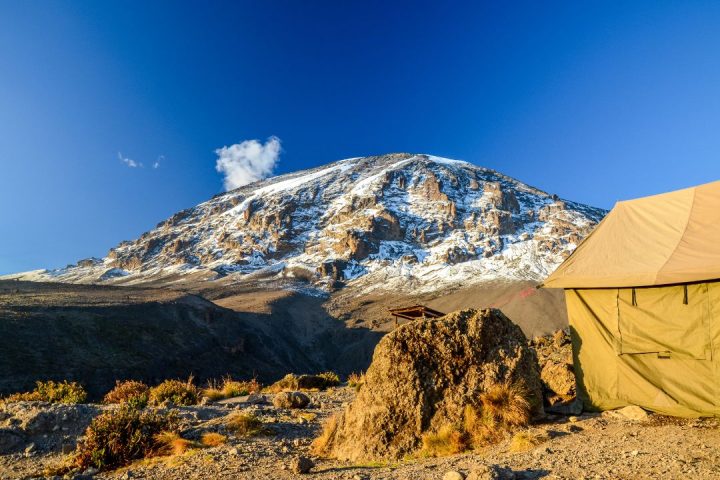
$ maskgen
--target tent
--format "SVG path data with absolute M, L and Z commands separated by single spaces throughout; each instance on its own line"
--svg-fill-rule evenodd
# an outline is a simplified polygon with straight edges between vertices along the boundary
M 720 181 L 687 189 L 618 203 L 596 228 L 544 283 L 545 288 L 564 288 L 571 329 L 578 393 L 586 408 L 605 410 L 632 404 L 664 414 L 688 417 L 720 415 Z

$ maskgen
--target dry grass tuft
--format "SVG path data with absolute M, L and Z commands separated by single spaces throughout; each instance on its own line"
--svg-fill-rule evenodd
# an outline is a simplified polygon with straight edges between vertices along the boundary
M 227 437 L 221 434 L 213 432 L 205 432 L 201 437 L 200 443 L 206 447 L 216 447 L 226 443 Z
M 501 383 L 492 387 L 480 395 L 480 401 L 482 405 L 483 414 L 489 416 L 502 425 L 513 427 L 526 426 L 529 424 L 532 414 L 532 406 L 528 389 L 523 385 L 516 383 Z
M 234 412 L 228 416 L 226 423 L 226 427 L 231 431 L 240 436 L 254 436 L 263 433 L 265 430 L 263 423 L 258 417 L 252 414 L 238 412 Z
M 487 415 L 473 407 L 468 405 L 464 410 L 463 425 L 474 447 L 477 447 L 497 443 L 503 439 L 504 435 L 504 430 L 492 416 Z
M 337 415 L 332 415 L 324 422 L 321 435 L 312 442 L 310 449 L 311 454 L 322 457 L 327 457 L 330 453 L 330 448 L 335 436 L 338 424 L 338 419 Z
M 352 372 L 348 377 L 347 382 L 349 387 L 353 388 L 357 391 L 359 391 L 365 381 L 365 373 L 358 373 Z
M 550 436 L 545 432 L 539 432 L 533 433 L 526 431 L 516 433 L 513 437 L 512 437 L 509 448 L 511 452 L 522 452 L 530 450 L 548 441 Z
M 260 383 L 255 379 L 248 381 L 239 381 L 233 380 L 229 377 L 224 377 L 221 382 L 213 381 L 209 382 L 208 387 L 202 390 L 201 395 L 208 398 L 212 401 L 216 401 L 224 399 L 247 395 L 251 393 L 256 393 L 260 391 L 262 387 Z
M 464 451 L 468 448 L 467 434 L 463 431 L 451 425 L 445 425 L 436 432 L 427 432 L 422 437 L 422 442 L 423 446 L 420 455 L 422 456 L 435 457 L 451 455 L 460 453 Z
M 171 455 L 175 456 L 182 455 L 193 446 L 193 442 L 189 440 L 182 438 L 178 433 L 170 431 L 164 431 L 155 435 L 154 439 L 158 446 L 158 454 L 167 456 Z

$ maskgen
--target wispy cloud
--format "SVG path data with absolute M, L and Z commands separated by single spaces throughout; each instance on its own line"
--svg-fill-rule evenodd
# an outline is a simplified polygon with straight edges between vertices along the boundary
M 127 167 L 132 168 L 143 168 L 143 165 L 144 166 L 142 162 L 138 162 L 134 160 L 127 157 L 123 156 L 121 152 L 118 152 L 118 159 L 124 163 Z
M 246 140 L 240 143 L 220 148 L 215 151 L 218 156 L 216 163 L 216 170 L 224 175 L 224 185 L 226 190 L 231 190 L 239 187 L 265 178 L 271 174 L 277 164 L 281 150 L 281 140 L 273 135 L 263 144 L 257 140 Z
M 165 159 L 164 155 L 160 155 L 152 165 L 153 170 L 154 169 L 158 169 L 160 166 L 162 161 L 163 163 Z

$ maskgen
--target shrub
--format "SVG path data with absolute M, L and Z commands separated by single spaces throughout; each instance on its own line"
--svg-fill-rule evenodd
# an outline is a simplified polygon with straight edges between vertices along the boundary
M 318 375 L 302 375 L 288 374 L 280 380 L 265 389 L 270 393 L 277 393 L 285 391 L 298 390 L 308 390 L 323 389 L 340 384 L 340 379 L 338 375 L 332 372 L 326 372 Z
M 323 457 L 330 455 L 330 449 L 336 433 L 338 420 L 337 415 L 332 415 L 324 422 L 321 435 L 312 441 L 310 452 L 314 455 Z
M 226 423 L 226 427 L 231 431 L 240 436 L 254 436 L 264 432 L 263 422 L 259 418 L 253 414 L 238 412 L 234 412 L 228 416 Z
M 94 418 L 85 432 L 84 439 L 78 444 L 73 461 L 75 467 L 82 469 L 91 467 L 103 470 L 124 466 L 135 460 L 158 454 L 162 447 L 156 437 L 159 433 L 178 431 L 179 421 L 176 415 L 136 409 L 126 405 L 122 405 L 117 409 L 105 412 Z
M 208 447 L 216 447 L 223 444 L 227 442 L 227 437 L 221 434 L 213 432 L 205 432 L 201 437 L 200 441 L 203 446 Z
M 176 405 L 194 405 L 198 403 L 199 395 L 197 387 L 193 384 L 192 377 L 189 377 L 187 381 L 173 380 L 167 380 L 149 390 L 149 399 L 151 404 L 158 405 L 166 401 L 169 401 Z
M 43 401 L 51 403 L 75 404 L 84 402 L 87 397 L 87 393 L 81 385 L 75 382 L 70 382 L 66 381 L 60 382 L 49 381 L 45 382 L 38 381 L 34 390 L 30 392 L 19 393 L 11 395 L 3 400 L 7 403 L 22 401 Z
M 427 432 L 422 437 L 422 442 L 423 446 L 421 451 L 421 455 L 434 457 L 451 455 L 463 452 L 468 448 L 467 436 L 463 431 L 451 425 L 445 425 L 436 432 Z
M 516 433 L 512 438 L 510 444 L 510 451 L 515 452 L 521 452 L 530 450 L 549 440 L 549 435 L 545 432 L 532 433 L 525 431 Z
M 202 390 L 201 394 L 213 401 L 236 397 L 258 392 L 261 390 L 261 384 L 255 379 L 248 381 L 234 381 L 229 377 L 225 377 L 220 384 L 213 381 L 209 382 L 208 388 Z
M 183 438 L 176 432 L 172 431 L 164 431 L 155 435 L 154 439 L 158 446 L 157 449 L 157 453 L 161 455 L 183 455 L 187 450 L 193 446 L 193 442 Z
M 329 371 L 320 374 L 318 376 L 325 380 L 325 386 L 320 388 L 326 388 L 339 385 L 340 383 L 340 377 L 334 372 Z
M 141 382 L 132 380 L 116 381 L 115 387 L 103 397 L 103 403 L 108 404 L 127 404 L 136 408 L 143 408 L 148 405 L 149 397 L 149 387 L 145 384 Z

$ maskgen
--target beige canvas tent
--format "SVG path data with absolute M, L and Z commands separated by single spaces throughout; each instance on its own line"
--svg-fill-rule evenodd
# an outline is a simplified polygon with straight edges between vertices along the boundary
M 619 202 L 593 232 L 544 283 L 544 287 L 564 289 L 573 339 L 574 356 L 579 395 L 587 407 L 607 409 L 633 404 L 665 414 L 680 416 L 720 415 L 720 256 L 720 181 L 696 187 L 630 201 Z

